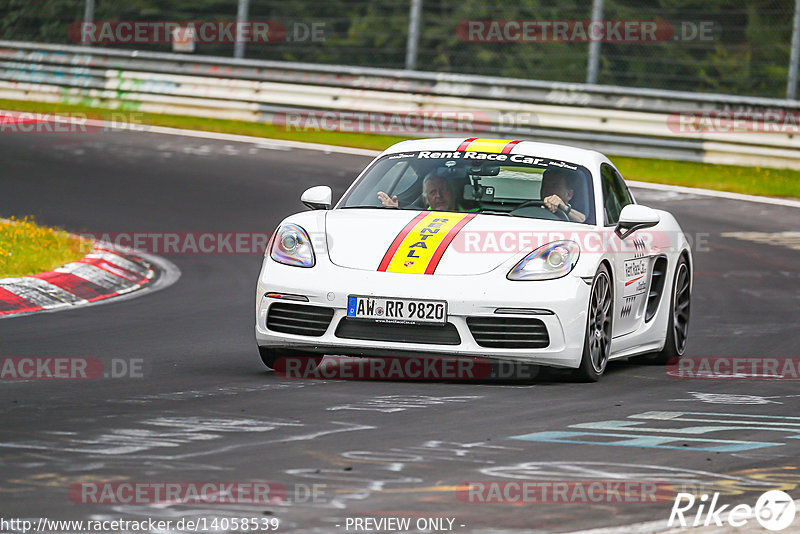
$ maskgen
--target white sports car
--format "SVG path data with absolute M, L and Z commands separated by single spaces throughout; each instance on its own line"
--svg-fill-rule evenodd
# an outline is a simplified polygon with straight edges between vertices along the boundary
M 394 145 L 372 161 L 333 208 L 329 186 L 311 187 L 300 198 L 311 210 L 285 218 L 268 244 L 257 284 L 255 333 L 262 360 L 271 369 L 281 356 L 319 359 L 324 354 L 376 357 L 416 356 L 478 357 L 573 369 L 580 380 L 597 381 L 611 359 L 635 357 L 663 364 L 684 354 L 689 322 L 693 261 L 688 241 L 671 213 L 638 205 L 612 162 L 598 152 L 551 144 L 490 139 L 441 138 L 406 141 Z

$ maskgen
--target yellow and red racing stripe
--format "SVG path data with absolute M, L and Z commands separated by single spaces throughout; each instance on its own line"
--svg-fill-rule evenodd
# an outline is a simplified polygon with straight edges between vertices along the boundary
M 468 151 L 506 154 L 510 153 L 514 146 L 521 142 L 521 140 L 480 139 L 478 138 L 469 138 L 462 142 L 457 151 Z
M 424 212 L 418 215 L 404 227 L 394 240 L 380 263 L 378 271 L 413 274 L 433 274 L 447 248 L 458 233 L 475 215 L 474 213 Z

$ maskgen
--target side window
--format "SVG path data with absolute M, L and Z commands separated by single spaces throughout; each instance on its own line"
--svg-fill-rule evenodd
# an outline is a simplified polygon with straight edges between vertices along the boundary
M 627 187 L 619 174 L 614 168 L 609 165 L 604 163 L 601 167 L 601 178 L 605 224 L 612 225 L 617 223 L 621 211 L 624 206 L 633 203 Z

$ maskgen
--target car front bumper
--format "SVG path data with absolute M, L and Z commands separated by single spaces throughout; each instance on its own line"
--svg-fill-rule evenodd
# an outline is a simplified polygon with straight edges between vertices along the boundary
M 480 357 L 570 368 L 579 367 L 582 354 L 590 287 L 582 278 L 572 275 L 549 281 L 509 281 L 499 269 L 482 275 L 416 275 L 367 271 L 339 267 L 322 258 L 314 268 L 303 268 L 284 265 L 265 257 L 258 281 L 256 296 L 256 339 L 259 346 L 311 351 L 323 354 L 394 357 L 420 354 L 450 356 Z M 343 338 L 336 335 L 340 323 L 346 316 L 348 295 L 369 295 L 389 297 L 446 300 L 448 304 L 448 320 L 456 329 L 461 341 L 457 344 L 444 344 Z M 492 348 L 478 345 L 467 323 L 467 317 L 518 317 L 539 319 L 546 325 L 550 344 L 544 348 Z M 321 336 L 297 335 L 269 330 L 266 324 L 269 307 L 277 302 L 324 307 L 333 309 L 333 318 Z M 299 295 L 308 298 L 306 303 L 264 296 L 268 293 Z M 529 312 L 533 309 L 541 311 L 534 315 Z M 498 309 L 505 309 L 502 315 L 496 313 Z

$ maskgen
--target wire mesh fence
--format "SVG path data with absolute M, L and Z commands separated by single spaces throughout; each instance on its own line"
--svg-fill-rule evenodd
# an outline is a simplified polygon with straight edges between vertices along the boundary
M 565 82 L 586 82 L 592 41 L 597 47 L 597 84 L 774 97 L 785 97 L 789 70 L 795 0 L 603 0 L 599 17 L 592 22 L 593 0 L 523 0 L 490 4 L 482 0 L 421 0 L 415 70 L 460 73 Z M 406 68 L 412 0 L 248 0 L 247 7 L 248 30 L 240 35 L 246 58 L 394 68 Z M 0 7 L 0 39 L 63 43 L 89 43 L 105 47 L 163 51 L 172 51 L 171 37 L 154 38 L 157 24 L 193 25 L 193 53 L 231 57 L 235 51 L 238 0 L 7 0 Z M 93 34 L 82 23 L 87 1 L 95 3 Z M 151 24 L 138 39 L 129 37 L 139 30 L 135 24 Z M 201 33 L 203 23 L 212 23 L 213 32 Z

